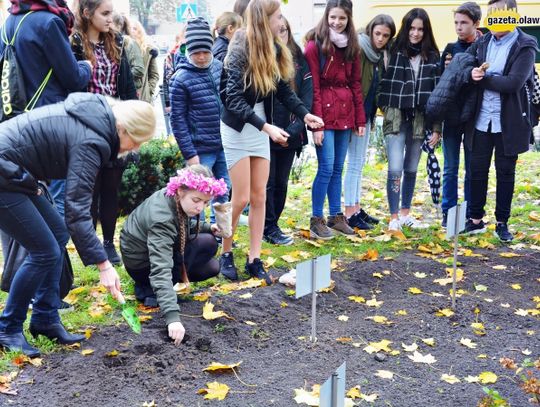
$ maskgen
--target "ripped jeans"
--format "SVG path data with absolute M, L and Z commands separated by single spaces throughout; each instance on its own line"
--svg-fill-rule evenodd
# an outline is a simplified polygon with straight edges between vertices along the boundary
M 412 122 L 403 122 L 400 127 L 400 132 L 397 134 L 390 134 L 386 136 L 386 146 L 388 161 L 387 194 L 390 212 L 392 214 L 397 214 L 400 207 L 400 191 L 401 193 L 401 209 L 410 209 L 415 186 L 417 170 L 420 158 L 422 152 L 421 147 L 424 139 L 416 138 L 412 136 Z

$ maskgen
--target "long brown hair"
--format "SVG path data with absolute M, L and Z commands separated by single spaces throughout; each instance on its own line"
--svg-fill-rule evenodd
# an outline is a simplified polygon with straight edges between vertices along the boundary
M 290 24 L 288 20 L 283 16 L 282 20 L 284 24 L 284 28 L 288 31 L 288 40 L 286 44 L 287 48 L 289 49 L 291 53 L 293 58 L 293 62 L 299 65 L 302 58 L 303 58 L 303 54 L 302 50 L 295 40 L 293 36 Z M 290 77 L 289 84 L 292 89 L 296 92 L 297 90 L 296 82 L 295 77 Z
M 247 16 L 246 27 L 246 32 L 248 51 L 248 66 L 244 75 L 244 82 L 245 88 L 253 86 L 258 93 L 264 96 L 276 90 L 277 81 L 282 80 L 287 81 L 294 76 L 294 67 L 291 53 L 287 47 L 283 46 L 279 38 L 275 37 L 270 28 L 269 17 L 279 9 L 281 4 L 279 0 L 251 0 L 246 11 Z M 275 50 L 279 46 L 279 53 Z
M 355 60 L 359 56 L 360 49 L 356 32 L 354 26 L 352 8 L 353 6 L 351 0 L 328 0 L 323 17 L 321 19 L 315 28 L 309 31 L 306 35 L 306 41 L 318 41 L 321 45 L 323 54 L 327 56 L 334 51 L 335 48 L 330 39 L 330 28 L 328 23 L 328 19 L 330 11 L 335 8 L 339 8 L 343 10 L 347 16 L 348 20 L 347 25 L 344 31 L 348 38 L 348 44 L 345 50 L 345 60 L 350 62 Z
M 103 1 L 104 0 L 79 0 L 75 2 L 74 7 L 76 9 L 75 16 L 75 32 L 81 37 L 82 41 L 83 51 L 86 59 L 89 60 L 94 64 L 96 62 L 94 52 L 94 48 L 87 34 L 91 23 L 90 20 Z M 100 38 L 104 43 L 105 51 L 109 59 L 119 64 L 121 56 L 121 51 L 116 42 L 116 33 L 113 29 L 108 31 L 110 32 L 100 33 Z M 87 10 L 90 17 L 86 17 L 83 10 Z

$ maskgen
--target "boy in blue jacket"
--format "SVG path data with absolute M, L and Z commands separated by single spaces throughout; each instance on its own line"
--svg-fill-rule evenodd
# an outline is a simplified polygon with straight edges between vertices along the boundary
M 199 17 L 188 21 L 186 31 L 186 48 L 187 58 L 182 60 L 179 68 L 172 78 L 170 89 L 171 113 L 171 127 L 181 152 L 188 165 L 201 164 L 211 169 L 215 178 L 223 178 L 230 189 L 230 182 L 221 140 L 220 128 L 221 102 L 219 95 L 219 86 L 221 78 L 222 64 L 219 60 L 213 58 L 212 52 L 213 40 L 209 25 L 205 19 Z M 228 198 L 227 194 L 214 200 L 214 202 L 226 202 Z

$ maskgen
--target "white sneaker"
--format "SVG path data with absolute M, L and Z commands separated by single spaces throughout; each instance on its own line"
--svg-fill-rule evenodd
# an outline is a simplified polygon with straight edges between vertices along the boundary
M 406 226 L 412 229 L 424 229 L 428 228 L 428 226 L 420 222 L 412 216 L 410 214 L 405 216 L 400 216 L 399 220 L 401 227 Z
M 401 224 L 399 219 L 391 219 L 388 226 L 388 230 L 393 231 L 401 231 Z

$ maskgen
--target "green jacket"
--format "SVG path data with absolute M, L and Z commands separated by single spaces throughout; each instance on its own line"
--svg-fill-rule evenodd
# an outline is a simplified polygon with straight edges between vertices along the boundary
M 148 103 L 152 103 L 154 95 L 156 94 L 157 86 L 160 76 L 156 60 L 159 52 L 155 48 L 148 46 L 145 50 L 141 50 L 142 52 L 144 74 L 141 81 L 141 87 L 137 89 L 139 94 L 139 99 Z
M 165 188 L 154 193 L 135 209 L 128 217 L 123 226 L 120 236 L 120 247 L 125 267 L 136 270 L 150 268 L 150 273 L 149 277 L 151 285 L 161 309 L 165 316 L 167 324 L 180 321 L 179 307 L 177 303 L 177 295 L 173 288 L 172 278 L 172 270 L 174 263 L 174 245 L 178 245 L 179 227 L 176 205 L 173 198 L 165 196 Z M 196 219 L 190 219 L 190 228 L 188 236 L 196 232 Z M 200 228 L 201 233 L 210 233 L 210 225 L 202 222 Z
M 131 68 L 132 73 L 136 89 L 140 89 L 142 85 L 142 81 L 145 71 L 143 59 L 141 51 L 138 45 L 135 40 L 125 34 L 124 38 L 125 44 L 125 50 L 128 61 Z
M 402 115 L 400 109 L 391 107 L 384 108 L 383 131 L 383 135 L 395 134 L 399 133 L 400 127 L 402 120 Z M 413 122 L 413 138 L 423 139 L 425 136 L 424 113 L 419 110 L 416 110 Z M 440 122 L 434 122 L 431 131 L 441 132 L 442 127 Z

